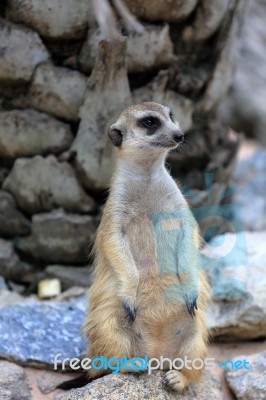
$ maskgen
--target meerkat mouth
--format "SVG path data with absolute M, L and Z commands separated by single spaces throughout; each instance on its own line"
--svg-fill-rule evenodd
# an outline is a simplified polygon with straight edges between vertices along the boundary
M 151 142 L 151 145 L 157 147 L 168 148 L 172 149 L 177 147 L 179 144 L 175 142 L 169 143 L 155 142 Z

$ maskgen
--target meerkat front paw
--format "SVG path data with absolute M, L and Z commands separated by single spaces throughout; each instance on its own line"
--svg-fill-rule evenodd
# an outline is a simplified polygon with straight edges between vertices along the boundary
M 172 389 L 179 392 L 183 391 L 188 384 L 189 383 L 187 378 L 182 372 L 175 370 L 169 370 L 165 375 L 162 381 L 163 384 L 166 385 Z
M 131 322 L 135 322 L 134 321 L 136 317 L 137 309 L 135 303 L 131 304 L 127 301 L 122 301 L 123 306 L 125 310 L 126 314 L 129 318 Z
M 136 273 L 130 275 L 130 276 L 131 277 L 126 280 L 120 281 L 120 283 L 118 287 L 118 296 L 120 297 L 122 304 L 127 316 L 128 316 L 130 321 L 132 322 L 134 321 L 136 317 L 137 307 L 136 305 L 137 293 L 139 282 L 139 275 L 137 270 Z

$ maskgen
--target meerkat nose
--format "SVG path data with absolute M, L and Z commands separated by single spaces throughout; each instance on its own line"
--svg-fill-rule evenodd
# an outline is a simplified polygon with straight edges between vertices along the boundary
M 178 130 L 174 132 L 173 133 L 173 138 L 175 142 L 179 143 L 183 141 L 184 139 L 184 133 L 182 131 Z

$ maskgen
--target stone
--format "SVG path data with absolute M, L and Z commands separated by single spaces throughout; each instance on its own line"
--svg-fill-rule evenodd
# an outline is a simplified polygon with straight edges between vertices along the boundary
M 0 157 L 10 159 L 38 155 L 45 155 L 50 153 L 57 154 L 66 150 L 70 147 L 73 137 L 70 127 L 67 124 L 63 123 L 48 115 L 34 110 L 29 109 L 27 110 L 15 110 L 3 112 L 0 112 Z
M 186 389 L 183 393 L 179 394 L 175 392 L 166 390 L 162 383 L 164 372 L 158 371 L 154 371 L 149 375 L 145 373 L 140 375 L 134 374 L 110 374 L 102 378 L 96 380 L 82 388 L 73 390 L 66 394 L 60 394 L 56 396 L 55 400 L 77 400 L 100 399 L 117 400 L 132 399 L 130 400 L 147 399 L 176 400 L 191 400 L 192 398 L 196 400 L 204 400 L 213 399 L 220 400 L 224 399 L 222 392 L 221 378 L 213 376 L 207 375 L 203 381 L 196 385 L 192 385 Z
M 53 278 L 57 278 L 60 280 L 63 290 L 65 290 L 72 287 L 72 286 L 89 287 L 92 281 L 92 270 L 93 270 L 92 266 L 85 266 L 83 267 L 73 266 L 55 265 L 51 265 L 46 267 L 45 271 L 48 277 Z
M 239 369 L 226 369 L 225 374 L 226 380 L 229 386 L 238 400 L 266 400 L 266 351 L 246 357 L 246 356 L 240 357 L 247 359 L 250 364 L 248 370 L 243 368 L 238 370 Z M 239 358 L 233 359 L 233 362 L 241 358 L 237 357 Z
M 252 231 L 259 231 L 266 230 L 266 177 L 265 173 L 266 169 L 266 150 L 261 149 L 252 156 L 238 162 L 234 172 L 233 179 L 236 186 L 233 196 L 233 201 L 239 205 L 237 206 L 235 218 L 241 218 L 245 229 Z
M 3 289 L 7 289 L 6 283 L 4 278 L 1 276 L 0 277 L 0 291 L 5 290 Z
M 91 190 L 105 189 L 109 187 L 114 159 L 114 152 L 113 147 L 107 133 L 110 125 L 115 122 L 121 111 L 132 103 L 132 99 L 125 65 L 126 45 L 125 41 L 108 42 L 110 41 L 100 41 L 96 63 L 88 82 L 85 96 L 85 100 L 80 110 L 80 117 L 81 119 L 77 135 L 71 147 L 70 152 L 76 155 L 74 162 L 75 167 L 84 186 Z
M 8 306 L 20 304 L 28 304 L 35 303 L 37 299 L 38 298 L 34 295 L 28 296 L 23 296 L 16 292 L 5 289 L 1 290 L 0 288 L 0 309 L 4 308 Z
M 210 0 L 205 0 L 200 3 L 197 9 L 195 18 L 192 25 L 190 25 L 184 29 L 183 34 L 183 38 L 188 41 L 201 42 L 206 40 L 210 37 L 217 31 L 220 26 L 228 8 L 229 0 L 218 0 L 214 1 Z
M 133 91 L 133 95 L 134 103 L 138 103 L 150 101 L 168 105 L 172 109 L 177 120 L 180 124 L 184 132 L 188 131 L 193 125 L 192 117 L 194 109 L 193 102 L 187 98 L 171 90 L 167 89 L 168 77 L 168 71 L 160 71 L 158 75 L 149 83 L 145 86 L 137 89 Z
M 61 67 L 56 67 L 46 62 L 38 67 L 35 72 L 29 90 L 29 101 L 32 107 L 45 112 L 52 114 L 57 117 L 69 121 L 77 122 L 79 119 L 79 109 L 84 100 L 87 78 L 83 75 L 80 72 Z
M 61 284 L 60 280 L 56 279 L 43 279 L 39 281 L 38 286 L 38 297 L 41 299 L 48 299 L 53 298 L 61 294 Z
M 0 357 L 9 360 L 17 362 L 22 365 L 44 367 L 54 369 L 54 360 L 56 355 L 60 353 L 59 362 L 66 358 L 80 357 L 86 348 L 86 343 L 81 334 L 81 327 L 85 317 L 86 302 L 84 298 L 69 302 L 37 302 L 30 304 L 19 304 L 6 307 L 0 309 Z
M 91 244 L 94 240 L 96 227 L 95 226 L 93 217 L 89 216 L 83 216 L 71 214 L 67 214 L 62 210 L 57 210 L 50 213 L 37 214 L 33 216 L 32 225 L 32 231 L 31 236 L 23 238 L 18 238 L 15 243 L 16 247 L 21 251 L 37 260 L 49 263 L 84 264 L 87 262 Z
M 1 186 L 9 172 L 8 169 L 0 166 L 0 186 Z
M 15 22 L 24 24 L 31 27 L 35 30 L 39 32 L 41 36 L 50 39 L 61 39 L 65 40 L 72 39 L 82 38 L 85 33 L 87 27 L 90 7 L 90 3 L 85 0 L 68 0 L 67 2 L 64 0 L 49 0 L 44 4 L 42 0 L 10 0 L 7 7 L 6 16 Z
M 142 34 L 130 33 L 127 39 L 127 52 L 126 61 L 128 73 L 142 73 L 146 71 L 166 67 L 173 63 L 175 59 L 173 52 L 173 45 L 170 38 L 169 31 L 169 24 L 158 25 L 145 24 L 145 30 Z M 103 38 L 99 29 L 89 29 L 88 36 L 82 47 L 78 58 L 78 62 L 82 70 L 86 73 L 90 73 L 94 66 L 97 54 L 98 44 Z
M 209 327 L 212 331 L 214 337 L 218 340 L 235 340 L 254 339 L 266 336 L 266 271 L 265 264 L 266 256 L 264 247 L 262 245 L 266 239 L 266 232 L 246 232 L 243 231 L 235 233 L 228 233 L 214 238 L 202 251 L 203 257 L 202 264 L 207 271 L 210 278 L 213 294 L 213 302 L 209 308 Z
M 125 0 L 126 3 L 131 11 L 132 12 L 141 19 L 148 21 L 155 22 L 162 21 L 174 23 L 182 21 L 188 17 L 196 7 L 197 0 L 189 0 L 185 1 L 181 0 L 170 0 L 166 2 L 163 0 Z
M 0 377 L 0 392 L 1 400 L 33 400 L 32 394 L 30 389 L 30 385 L 24 369 L 22 367 L 7 361 L 1 360 L 0 363 L 0 368 L 1 372 Z
M 1 92 L 6 86 L 15 85 L 20 85 L 27 84 L 30 80 L 34 70 L 39 63 L 49 60 L 49 55 L 40 38 L 37 33 L 27 28 L 20 26 L 15 26 L 0 19 L 0 82 Z
M 33 269 L 29 265 L 21 261 L 15 251 L 12 243 L 6 240 L 0 238 L 0 267 L 1 275 L 6 278 L 9 279 L 19 280 L 23 279 L 23 276 L 30 272 Z
M 266 76 L 265 65 L 266 61 L 265 44 L 266 39 L 265 18 L 264 18 L 266 7 L 265 2 L 260 0 L 248 2 L 247 10 L 242 25 L 240 40 L 236 44 L 235 48 L 234 67 L 235 71 L 230 89 L 218 108 L 218 117 L 227 125 L 239 132 L 243 132 L 249 136 L 258 138 L 265 147 L 266 144 L 266 137 L 265 132 L 266 122 L 266 118 L 264 106 L 264 100 L 266 96 Z
M 26 217 L 18 210 L 17 210 L 15 202 L 11 194 L 0 189 L 0 235 L 5 237 L 9 237 L 19 235 L 27 235 L 30 231 L 30 223 Z
M 62 207 L 68 211 L 86 213 L 95 211 L 95 203 L 93 199 L 87 195 L 79 183 L 72 167 L 66 162 L 59 162 L 55 156 L 51 155 L 45 158 L 41 156 L 36 156 L 32 158 L 21 158 L 16 160 L 11 171 L 3 184 L 3 188 L 12 193 L 15 198 L 17 203 L 20 208 L 29 214 L 53 210 L 55 208 Z
M 227 11 L 223 19 L 224 23 L 222 29 L 226 29 L 226 39 L 224 46 L 220 45 L 216 56 L 217 61 L 212 72 L 211 77 L 200 100 L 196 106 L 196 112 L 203 115 L 215 112 L 220 103 L 226 95 L 231 85 L 233 79 L 234 65 L 234 61 L 237 50 L 238 43 L 241 30 L 242 17 L 246 7 L 247 1 L 243 0 L 243 1 L 236 3 L 234 10 L 232 8 Z M 203 14 L 201 18 L 201 24 L 207 33 L 209 28 L 207 25 L 206 19 Z M 205 3 L 211 4 L 206 8 L 205 12 L 208 13 L 213 6 L 214 2 L 209 0 Z M 220 0 L 215 2 L 215 5 L 219 3 L 222 8 L 226 5 L 228 0 L 224 1 Z M 228 26 L 224 22 L 228 21 L 233 17 L 232 23 Z M 231 8 L 231 1 L 229 6 Z M 193 40 L 193 33 L 192 35 L 192 42 Z M 204 9 L 204 4 L 202 6 Z M 221 38 L 221 43 L 223 42 Z
M 38 388 L 43 394 L 48 394 L 55 391 L 56 390 L 58 385 L 68 380 L 69 380 L 73 379 L 77 377 L 76 374 L 65 373 L 61 374 L 57 372 L 48 371 L 36 371 L 36 368 L 34 371 L 35 375 L 37 375 L 36 377 Z

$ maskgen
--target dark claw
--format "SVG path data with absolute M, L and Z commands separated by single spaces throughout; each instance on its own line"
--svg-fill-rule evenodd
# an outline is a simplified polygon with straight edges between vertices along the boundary
M 162 380 L 162 384 L 164 385 L 168 385 L 169 383 L 169 381 L 167 377 L 164 377 Z
M 192 318 L 196 316 L 195 310 L 199 309 L 198 308 L 197 303 L 197 298 L 196 298 L 190 303 L 186 302 L 187 309 Z
M 136 307 L 133 308 L 129 305 L 128 304 L 123 302 L 123 305 L 127 315 L 129 318 L 131 322 L 135 322 L 134 321 L 136 317 L 136 313 L 137 311 Z

